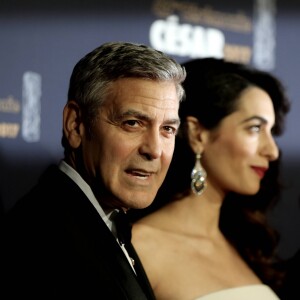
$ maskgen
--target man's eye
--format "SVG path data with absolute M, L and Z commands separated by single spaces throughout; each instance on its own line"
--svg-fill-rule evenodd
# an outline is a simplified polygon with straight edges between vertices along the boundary
M 169 134 L 176 134 L 177 133 L 177 129 L 171 126 L 164 126 L 164 130 Z
M 124 125 L 128 125 L 129 126 L 134 127 L 138 125 L 138 121 L 136 120 L 127 120 L 123 122 Z

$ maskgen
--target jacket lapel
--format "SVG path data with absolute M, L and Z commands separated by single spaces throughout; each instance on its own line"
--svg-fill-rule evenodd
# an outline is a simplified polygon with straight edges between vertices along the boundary
M 76 235 L 77 246 L 82 252 L 82 256 L 85 257 L 87 264 L 94 266 L 95 274 L 98 273 L 97 269 L 102 273 L 106 273 L 124 292 L 128 300 L 155 300 L 154 296 L 146 275 L 139 259 L 132 246 L 133 253 L 137 275 L 135 274 L 126 257 L 115 238 L 107 226 L 98 213 L 76 184 L 67 177 L 58 171 L 61 176 L 64 177 L 65 185 L 62 185 L 62 189 L 67 189 L 68 198 L 73 200 L 68 207 L 73 217 L 68 220 L 70 226 L 69 230 L 74 232 L 74 236 Z M 65 188 L 70 184 L 74 187 Z M 76 214 L 78 217 L 73 218 Z

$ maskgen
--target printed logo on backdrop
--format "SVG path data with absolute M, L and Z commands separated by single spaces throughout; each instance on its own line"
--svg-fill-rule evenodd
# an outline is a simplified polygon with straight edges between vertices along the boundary
M 41 75 L 32 71 L 28 71 L 23 74 L 22 83 L 22 99 L 19 100 L 10 95 L 6 98 L 0 99 L 0 113 L 3 117 L 4 122 L 0 122 L 0 138 L 15 139 L 21 134 L 23 140 L 30 143 L 33 142 L 38 142 L 40 138 L 41 110 L 41 100 L 42 92 L 41 88 L 42 84 Z M 21 121 L 17 122 L 15 121 L 16 117 L 21 114 Z
M 181 57 L 186 59 L 212 56 L 253 65 L 261 69 L 269 71 L 275 69 L 276 59 L 276 0 L 250 0 L 238 2 L 240 7 L 232 7 L 220 0 L 218 6 L 210 3 L 204 4 L 198 0 L 152 0 L 152 12 L 156 18 L 149 27 L 149 39 L 151 46 L 173 56 Z M 42 79 L 40 74 L 30 71 L 24 71 L 23 77 L 20 78 L 21 100 L 12 95 L 0 96 L 0 139 L 15 139 L 20 138 L 27 143 L 40 142 L 41 130 L 41 113 Z M 219 8 L 220 4 L 227 9 Z
M 152 7 L 153 12 L 157 18 L 150 26 L 149 37 L 151 46 L 168 54 L 181 57 L 194 58 L 208 57 L 209 56 L 249 64 L 251 63 L 260 69 L 271 70 L 275 68 L 275 57 L 276 39 L 275 41 L 276 27 L 275 17 L 276 11 L 276 0 L 256 0 L 251 2 L 247 11 L 244 11 L 238 7 L 231 11 L 223 11 L 211 5 L 206 4 L 200 5 L 195 1 L 163 0 L 154 0 Z

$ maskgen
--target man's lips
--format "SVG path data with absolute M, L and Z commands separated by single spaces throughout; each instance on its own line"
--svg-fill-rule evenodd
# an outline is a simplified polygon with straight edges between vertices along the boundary
M 127 169 L 126 172 L 127 174 L 137 177 L 146 179 L 147 178 L 155 173 L 155 172 L 142 169 Z
M 268 169 L 269 168 L 263 167 L 252 166 L 252 169 L 257 173 L 260 178 L 263 178 L 264 177 L 266 172 Z

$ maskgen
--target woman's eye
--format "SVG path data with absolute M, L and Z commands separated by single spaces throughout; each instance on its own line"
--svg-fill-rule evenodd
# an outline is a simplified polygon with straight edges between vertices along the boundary
M 261 127 L 260 123 L 259 125 L 253 125 L 249 127 L 249 130 L 252 132 L 260 132 L 261 128 Z

